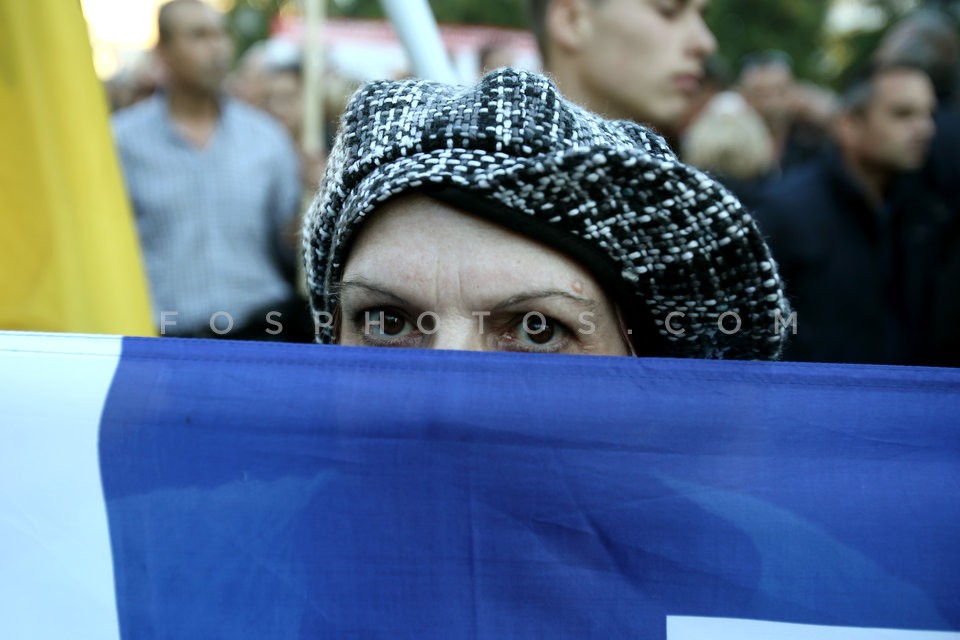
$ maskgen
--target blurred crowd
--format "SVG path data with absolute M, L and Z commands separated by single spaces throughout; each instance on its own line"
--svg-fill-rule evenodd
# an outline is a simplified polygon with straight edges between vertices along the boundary
M 957 194 L 960 165 L 960 97 L 958 93 L 960 41 L 956 24 L 948 13 L 921 8 L 891 27 L 864 68 L 848 70 L 849 79 L 838 93 L 794 78 L 791 58 L 779 51 L 764 51 L 744 58 L 734 79 L 719 76 L 704 85 L 704 95 L 679 136 L 681 158 L 719 177 L 753 213 L 770 245 L 796 313 L 797 325 L 784 356 L 787 360 L 960 366 L 960 199 Z
M 538 42 L 544 67 L 567 97 L 605 116 L 638 121 L 665 135 L 682 160 L 718 177 L 750 210 L 769 242 L 795 312 L 786 360 L 960 366 L 960 96 L 960 32 L 950 15 L 930 9 L 915 11 L 888 30 L 868 65 L 845 74 L 851 80 L 837 91 L 795 77 L 793 60 L 781 51 L 757 51 L 732 65 L 716 55 L 717 43 L 702 19 L 703 0 L 640 3 L 615 0 L 600 5 L 582 0 L 528 0 L 531 29 Z M 114 132 L 143 247 L 158 329 L 165 335 L 311 341 L 314 333 L 297 264 L 299 218 L 322 177 L 327 156 L 304 143 L 304 68 L 302 52 L 287 39 L 258 42 L 236 59 L 222 14 L 200 0 L 174 0 L 160 8 L 158 45 L 108 81 Z M 330 147 L 340 114 L 357 82 L 327 69 L 323 81 L 324 149 Z M 498 39 L 477 50 L 477 74 L 514 63 L 517 56 L 510 39 Z

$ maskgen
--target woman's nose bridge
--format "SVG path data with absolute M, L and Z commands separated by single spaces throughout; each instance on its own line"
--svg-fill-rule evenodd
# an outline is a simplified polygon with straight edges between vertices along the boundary
M 476 318 L 468 316 L 462 317 L 458 315 L 454 317 L 441 317 L 437 323 L 432 337 L 430 346 L 434 349 L 473 351 L 485 351 L 485 339 Z

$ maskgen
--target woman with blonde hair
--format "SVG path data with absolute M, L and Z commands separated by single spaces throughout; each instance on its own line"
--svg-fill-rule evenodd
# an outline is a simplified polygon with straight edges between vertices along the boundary
M 736 92 L 728 91 L 717 94 L 708 104 L 686 132 L 681 145 L 681 155 L 684 161 L 713 175 L 735 193 L 748 206 L 753 203 L 756 193 L 777 169 L 774 144 L 768 129 L 760 115 Z

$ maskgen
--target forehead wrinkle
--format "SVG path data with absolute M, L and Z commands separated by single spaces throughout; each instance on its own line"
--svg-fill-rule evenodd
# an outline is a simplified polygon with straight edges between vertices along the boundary
M 398 304 L 406 306 L 410 306 L 409 301 L 386 288 L 386 286 L 373 283 L 367 279 L 362 277 L 354 277 L 333 285 L 333 292 L 338 301 L 342 300 L 343 293 L 356 289 L 385 296 L 393 300 Z
M 570 300 L 591 311 L 595 310 L 599 305 L 599 301 L 589 298 L 575 295 L 559 289 L 547 289 L 522 293 L 510 297 L 494 306 L 491 311 L 499 311 L 512 306 L 526 302 L 541 299 L 560 298 Z
M 437 306 L 440 306 L 442 299 L 442 289 L 441 284 L 442 278 L 441 261 L 441 251 L 439 250 L 434 252 L 434 293 L 433 300 L 436 301 Z M 439 309 L 434 310 L 439 312 Z

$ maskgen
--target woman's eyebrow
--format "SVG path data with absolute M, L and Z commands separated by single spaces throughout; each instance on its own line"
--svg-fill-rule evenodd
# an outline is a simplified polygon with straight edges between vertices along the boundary
M 596 309 L 599 305 L 597 301 L 591 298 L 575 295 L 563 290 L 555 289 L 548 289 L 524 293 L 513 296 L 499 303 L 492 308 L 491 311 L 500 311 L 533 300 L 553 298 L 562 298 L 570 300 L 590 310 Z
M 339 284 L 335 285 L 334 290 L 337 297 L 341 298 L 344 293 L 353 290 L 359 290 L 370 293 L 381 295 L 390 299 L 399 305 L 405 306 L 409 306 L 409 302 L 403 298 L 385 288 L 360 279 L 354 279 L 350 280 L 343 280 Z

